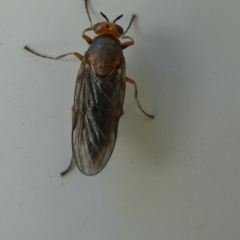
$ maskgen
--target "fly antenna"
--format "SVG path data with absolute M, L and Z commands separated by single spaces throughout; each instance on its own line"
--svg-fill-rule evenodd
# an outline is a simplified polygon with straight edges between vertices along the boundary
M 90 22 L 90 23 L 92 29 L 92 22 L 88 8 L 88 0 L 85 0 L 85 6 L 88 17 Z
M 112 22 L 114 23 L 121 18 L 122 18 L 123 14 L 119 16 Z
M 122 37 L 123 38 L 126 33 L 127 33 L 131 26 L 133 21 L 136 16 L 136 15 L 133 14 L 129 24 L 127 28 L 123 34 Z
M 106 16 L 106 15 L 101 12 L 100 13 L 109 23 L 109 20 Z

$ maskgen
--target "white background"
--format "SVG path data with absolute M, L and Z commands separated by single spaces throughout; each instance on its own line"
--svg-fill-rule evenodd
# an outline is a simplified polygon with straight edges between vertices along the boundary
M 129 33 L 135 40 L 135 44 L 124 51 L 127 64 L 127 74 L 138 83 L 140 101 L 145 110 L 156 115 L 154 120 L 149 119 L 139 111 L 133 97 L 133 86 L 128 84 L 124 108 L 126 114 L 121 118 L 117 143 L 113 154 L 105 169 L 98 176 L 86 177 L 75 168 L 68 176 L 61 178 L 59 173 L 68 166 L 71 155 L 71 109 L 76 76 L 80 64 L 79 60 L 71 56 L 59 61 L 53 61 L 37 57 L 22 49 L 25 44 L 40 52 L 54 56 L 76 50 L 84 55 L 88 45 L 81 37 L 82 30 L 90 26 L 84 7 L 83 0 L 9 0 L 0 3 L 0 149 L 0 238 L 6 240 L 16 239 L 21 240 L 45 239 L 56 240 L 76 239 L 87 240 L 159 240 L 196 240 L 209 239 L 213 240 L 240 239 L 240 205 L 240 50 L 240 5 L 238 0 L 141 0 L 118 0 L 114 1 L 100 0 L 90 0 L 90 11 L 94 23 L 104 20 L 98 12 L 103 11 L 111 20 L 123 13 L 124 17 L 117 23 L 123 27 L 127 28 L 132 12 L 138 16 Z

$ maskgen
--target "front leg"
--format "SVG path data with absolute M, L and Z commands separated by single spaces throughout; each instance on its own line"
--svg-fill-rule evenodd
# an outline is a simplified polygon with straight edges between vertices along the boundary
M 128 41 L 121 44 L 122 48 L 123 49 L 124 49 L 134 44 L 134 41 L 131 37 L 127 36 L 122 38 L 123 39 L 129 39 L 132 41 Z
M 93 30 L 91 29 L 93 28 L 88 28 L 84 30 L 82 34 L 82 37 L 86 40 L 89 45 L 92 43 L 92 40 L 89 36 L 85 35 L 85 32 Z

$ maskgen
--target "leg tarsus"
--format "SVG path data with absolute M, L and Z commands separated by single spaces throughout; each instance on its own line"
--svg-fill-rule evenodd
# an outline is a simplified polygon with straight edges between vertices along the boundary
M 133 84 L 135 88 L 135 94 L 134 96 L 139 108 L 144 114 L 150 118 L 152 118 L 153 120 L 154 116 L 149 114 L 144 111 L 140 104 L 138 100 L 138 97 L 137 86 L 134 80 L 130 78 L 127 77 L 127 82 Z
M 75 164 L 74 157 L 72 156 L 70 163 L 68 167 L 65 171 L 64 171 L 59 174 L 63 177 L 64 176 L 74 168 Z

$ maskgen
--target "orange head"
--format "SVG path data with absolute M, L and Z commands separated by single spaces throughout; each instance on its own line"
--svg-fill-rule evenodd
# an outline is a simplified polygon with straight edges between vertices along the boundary
M 98 35 L 106 34 L 110 34 L 117 38 L 120 38 L 122 36 L 123 32 L 123 28 L 115 23 L 116 21 L 120 19 L 123 15 L 121 15 L 114 20 L 113 22 L 109 22 L 108 18 L 101 12 L 101 15 L 108 21 L 106 21 L 99 23 L 95 24 L 92 28 L 94 32 Z

